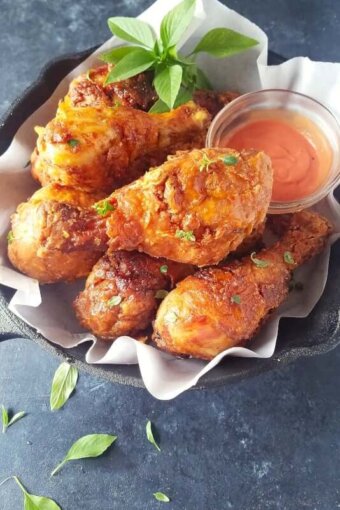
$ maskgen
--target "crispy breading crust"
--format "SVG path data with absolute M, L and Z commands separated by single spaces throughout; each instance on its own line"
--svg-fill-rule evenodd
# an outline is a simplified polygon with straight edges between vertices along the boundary
M 323 250 L 331 232 L 329 221 L 313 212 L 303 211 L 292 215 L 288 228 L 282 239 L 272 247 L 257 254 L 257 258 L 267 263 L 267 267 L 259 267 L 248 257 L 220 268 L 210 268 L 204 269 L 182 281 L 163 301 L 158 311 L 154 327 L 154 338 L 159 348 L 175 354 L 206 359 L 210 359 L 226 349 L 251 339 L 268 315 L 282 303 L 287 295 L 292 270 Z M 291 264 L 286 261 L 284 255 L 288 251 L 291 256 Z

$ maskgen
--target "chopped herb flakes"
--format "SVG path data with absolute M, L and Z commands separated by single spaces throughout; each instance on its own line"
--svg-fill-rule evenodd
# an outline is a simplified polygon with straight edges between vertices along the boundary
M 160 271 L 162 274 L 166 274 L 168 271 L 168 267 L 167 265 L 163 265 L 160 267 Z
M 175 234 L 175 237 L 179 239 L 184 239 L 188 241 L 194 242 L 196 239 L 194 234 L 193 231 L 186 231 L 178 229 L 177 230 Z
M 199 171 L 201 172 L 204 170 L 208 170 L 210 164 L 214 163 L 214 160 L 210 159 L 205 152 L 204 154 L 203 152 L 202 158 L 199 165 Z
M 122 297 L 120 296 L 114 296 L 108 300 L 108 306 L 111 308 L 115 306 L 118 306 L 122 301 Z
M 15 239 L 14 235 L 12 230 L 10 230 L 7 235 L 7 238 L 8 244 L 11 244 Z
M 77 147 L 80 143 L 79 140 L 75 139 L 69 139 L 71 140 L 67 140 L 69 141 L 67 142 L 69 146 L 73 148 Z
M 229 156 L 225 156 L 222 160 L 225 165 L 232 166 L 237 164 L 238 162 L 238 158 L 236 156 L 230 155 Z
M 155 295 L 156 299 L 163 299 L 168 295 L 168 291 L 161 289 L 162 290 L 158 290 Z
M 236 304 L 240 304 L 241 302 L 241 298 L 240 296 L 235 294 L 236 295 L 231 296 L 231 302 Z
M 292 253 L 288 251 L 285 251 L 283 255 L 284 262 L 291 265 L 295 264 L 295 262 Z
M 97 203 L 92 206 L 96 211 L 99 215 L 104 216 L 110 211 L 112 211 L 114 210 L 114 206 L 107 200 L 103 200 L 103 201 Z
M 261 268 L 265 268 L 269 266 L 269 262 L 265 260 L 260 259 L 255 257 L 256 253 L 257 252 L 252 252 L 250 256 L 250 257 L 252 261 L 255 265 L 256 267 Z

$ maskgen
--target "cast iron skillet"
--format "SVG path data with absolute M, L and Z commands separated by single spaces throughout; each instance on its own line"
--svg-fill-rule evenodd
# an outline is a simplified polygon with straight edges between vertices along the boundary
M 305 319 L 281 319 L 277 350 L 271 359 L 226 358 L 219 365 L 203 377 L 195 388 L 201 389 L 233 382 L 274 368 L 300 358 L 324 353 L 334 348 L 340 341 L 340 314 L 339 310 L 340 296 L 340 243 L 336 243 L 332 250 L 328 282 L 323 296 L 311 314 Z M 90 344 L 82 345 L 74 349 L 66 350 L 49 342 L 8 310 L 7 305 L 14 292 L 10 290 L 0 285 L 0 341 L 18 337 L 30 338 L 46 350 L 62 358 L 73 362 L 79 367 L 98 377 L 114 382 L 140 387 L 144 387 L 137 365 L 88 365 L 85 361 L 85 353 Z M 44 68 L 36 81 L 14 103 L 0 123 L 0 154 L 6 150 L 19 127 L 42 103 L 46 101 L 63 77 L 86 58 L 96 48 L 92 48 L 83 52 L 61 57 L 52 61 Z M 284 59 L 275 53 L 269 52 L 269 64 L 283 63 Z

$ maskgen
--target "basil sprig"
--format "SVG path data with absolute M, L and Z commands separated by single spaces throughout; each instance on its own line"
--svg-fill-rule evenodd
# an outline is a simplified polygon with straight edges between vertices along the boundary
M 61 408 L 66 403 L 73 391 L 77 383 L 78 375 L 78 369 L 74 366 L 64 361 L 57 369 L 54 375 L 52 383 L 50 398 L 50 406 L 51 410 L 57 410 Z
M 154 70 L 154 86 L 159 98 L 149 111 L 154 112 L 163 112 L 186 102 L 192 97 L 194 90 L 200 88 L 211 88 L 210 82 L 203 72 L 196 64 L 196 58 L 198 54 L 203 53 L 209 54 L 216 58 L 228 57 L 244 51 L 258 44 L 258 41 L 227 28 L 215 28 L 207 32 L 189 55 L 185 56 L 178 52 L 177 46 L 190 24 L 194 15 L 196 0 L 184 0 L 165 15 L 161 22 L 160 29 L 160 37 L 157 38 L 153 29 L 147 22 L 138 19 L 126 17 L 113 17 L 108 19 L 108 24 L 112 33 L 124 41 L 131 44 L 127 46 L 114 48 L 103 53 L 100 59 L 115 65 L 106 78 L 106 84 L 127 79 L 147 70 Z
M 117 438 L 117 436 L 110 435 L 106 434 L 92 434 L 81 437 L 70 448 L 62 462 L 58 464 L 56 468 L 52 471 L 51 476 L 53 476 L 68 462 L 72 460 L 76 460 L 80 459 L 97 457 L 103 454 L 112 444 Z
M 20 488 L 24 495 L 24 510 L 61 510 L 60 506 L 54 501 L 52 499 L 41 496 L 37 496 L 29 493 L 22 484 L 17 476 L 10 476 L 1 482 L 0 485 L 11 479 L 15 480 L 15 481 Z
M 17 413 L 10 418 L 9 417 L 8 410 L 2 405 L 1 411 L 2 417 L 2 432 L 4 433 L 6 432 L 8 427 L 12 425 L 19 420 L 24 417 L 26 413 L 22 411 Z

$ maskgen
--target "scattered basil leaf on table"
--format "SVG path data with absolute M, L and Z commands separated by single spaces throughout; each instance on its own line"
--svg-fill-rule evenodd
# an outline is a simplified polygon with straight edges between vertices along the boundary
M 22 484 L 17 476 L 11 476 L 2 481 L 0 485 L 13 478 L 22 491 L 24 495 L 24 510 L 61 510 L 60 506 L 54 501 L 52 499 L 41 496 L 37 496 L 29 493 Z
M 11 418 L 9 418 L 8 412 L 6 408 L 2 405 L 2 432 L 5 433 L 8 427 L 12 425 L 18 421 L 25 416 L 26 413 L 23 411 L 17 413 Z
M 78 369 L 74 366 L 64 361 L 57 369 L 54 375 L 52 383 L 50 398 L 50 406 L 51 410 L 57 410 L 61 408 L 66 403 L 73 391 L 77 383 L 78 377 Z
M 166 503 L 170 502 L 170 498 L 165 494 L 161 492 L 156 492 L 153 494 L 156 500 L 162 502 L 166 502 Z
M 149 420 L 148 419 L 146 426 L 146 433 L 148 441 L 159 451 L 161 451 L 161 450 L 154 437 L 152 429 L 152 422 Z
M 109 18 L 108 23 L 111 32 L 122 40 L 133 44 L 133 46 L 114 48 L 104 52 L 101 57 L 105 62 L 114 64 L 106 79 L 106 84 L 127 79 L 147 70 L 153 70 L 155 74 L 154 85 L 159 97 L 149 112 L 159 113 L 178 106 L 191 99 L 194 91 L 199 88 L 211 88 L 209 81 L 201 69 L 196 65 L 196 58 L 199 53 L 207 53 L 217 58 L 228 57 L 246 50 L 258 44 L 258 41 L 226 28 L 218 28 L 210 30 L 198 43 L 190 55 L 182 55 L 176 47 L 189 26 L 194 14 L 196 0 L 183 0 L 165 15 L 160 25 L 160 37 L 157 39 L 151 26 L 145 22 L 138 19 L 125 17 L 115 17 Z
M 53 476 L 68 462 L 72 460 L 76 460 L 80 459 L 97 457 L 103 454 L 112 444 L 117 438 L 117 436 L 110 435 L 106 434 L 92 434 L 81 437 L 70 448 L 62 462 L 58 464 L 56 468 L 52 471 L 51 476 Z

